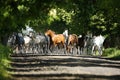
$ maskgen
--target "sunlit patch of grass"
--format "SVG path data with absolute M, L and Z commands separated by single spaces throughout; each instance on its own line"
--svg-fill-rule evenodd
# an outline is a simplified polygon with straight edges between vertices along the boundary
M 107 57 L 116 59 L 120 59 L 120 50 L 115 48 L 107 48 L 109 49 L 105 49 L 103 53 L 103 56 L 107 56 Z
M 0 80 L 7 80 L 11 78 L 10 74 L 8 72 L 4 66 L 0 66 Z
M 9 61 L 10 63 L 10 61 L 6 59 L 2 59 L 0 63 L 0 80 L 7 80 L 11 78 L 10 74 L 8 73 L 7 68 L 11 67 L 10 66 Z

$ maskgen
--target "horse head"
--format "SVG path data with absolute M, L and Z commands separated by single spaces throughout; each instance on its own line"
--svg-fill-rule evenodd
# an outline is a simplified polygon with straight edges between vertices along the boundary
M 46 37 L 47 36 L 53 37 L 51 36 L 55 35 L 55 32 L 51 30 L 47 30 L 45 33 Z

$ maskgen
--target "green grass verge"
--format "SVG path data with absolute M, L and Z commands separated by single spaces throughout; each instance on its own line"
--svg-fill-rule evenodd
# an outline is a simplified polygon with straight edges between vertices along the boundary
M 9 80 L 11 77 L 7 70 L 8 67 L 9 69 L 10 65 L 9 62 L 10 64 L 10 60 L 9 56 L 11 52 L 9 48 L 4 46 L 0 44 L 0 80 Z
M 103 56 L 105 56 L 109 58 L 118 59 L 120 60 L 120 50 L 115 48 L 107 48 L 109 49 L 105 49 L 103 53 Z

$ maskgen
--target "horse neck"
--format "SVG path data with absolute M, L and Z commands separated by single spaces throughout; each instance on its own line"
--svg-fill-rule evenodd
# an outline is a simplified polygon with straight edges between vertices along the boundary
M 51 32 L 49 36 L 52 38 L 55 34 Z

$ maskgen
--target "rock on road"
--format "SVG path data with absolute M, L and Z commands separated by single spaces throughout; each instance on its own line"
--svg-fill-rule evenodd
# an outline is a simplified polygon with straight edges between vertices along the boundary
M 9 72 L 13 75 L 13 79 L 16 80 L 37 80 L 60 79 L 64 80 L 65 79 L 69 80 L 71 79 L 88 80 L 120 80 L 120 60 L 111 60 L 104 58 L 89 56 L 81 56 L 75 55 L 77 56 L 69 55 L 30 55 L 26 54 L 28 55 L 15 55 L 11 56 L 12 62 L 11 61 L 12 68 L 9 69 Z

